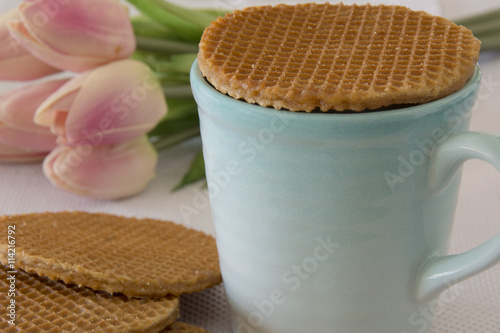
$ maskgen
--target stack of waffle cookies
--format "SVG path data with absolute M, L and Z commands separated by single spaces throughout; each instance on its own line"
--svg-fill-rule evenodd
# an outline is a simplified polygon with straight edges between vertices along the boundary
M 5 333 L 24 332 L 149 332 L 208 332 L 201 328 L 177 321 L 180 315 L 179 298 L 182 294 L 200 291 L 220 283 L 221 278 L 215 241 L 211 236 L 170 222 L 147 219 L 136 219 L 104 214 L 94 214 L 79 212 L 61 212 L 7 216 L 0 217 L 0 230 L 12 237 L 0 240 L 0 306 L 7 311 L 0 318 L 0 331 Z

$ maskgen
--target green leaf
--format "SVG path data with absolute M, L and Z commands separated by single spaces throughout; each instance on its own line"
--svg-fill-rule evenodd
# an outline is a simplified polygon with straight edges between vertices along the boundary
M 192 163 L 188 172 L 184 176 L 180 183 L 172 191 L 176 191 L 192 183 L 196 182 L 205 178 L 205 165 L 202 151 L 201 153 L 200 151 L 196 156 Z
M 194 128 L 199 128 L 199 119 L 197 114 L 193 115 L 188 115 L 183 117 L 177 118 L 167 119 L 158 123 L 156 127 L 148 133 L 150 136 L 154 136 L 165 137 L 180 132 Z
M 149 139 L 157 151 L 167 148 L 193 137 L 200 135 L 200 130 L 199 119 L 197 111 L 197 107 L 194 99 L 178 99 L 172 98 L 167 100 L 169 111 L 165 117 L 159 122 L 155 128 L 148 133 Z
M 168 112 L 164 119 L 164 120 L 168 120 L 176 118 L 180 118 L 191 115 L 198 115 L 197 104 L 193 98 L 189 99 L 177 98 L 170 98 L 167 100 L 168 108 Z
M 172 146 L 180 143 L 186 140 L 200 135 L 200 130 L 199 126 L 193 126 L 193 127 L 179 131 L 171 133 L 165 136 L 149 136 L 149 140 L 155 149 L 158 151 L 168 148 Z

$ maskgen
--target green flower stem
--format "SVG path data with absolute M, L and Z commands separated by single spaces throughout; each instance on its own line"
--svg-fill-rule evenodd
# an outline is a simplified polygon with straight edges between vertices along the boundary
M 189 84 L 184 84 L 186 85 L 163 86 L 163 88 L 164 94 L 166 98 L 189 98 L 193 96 L 191 88 Z
M 489 11 L 485 13 L 480 14 L 456 20 L 455 21 L 456 24 L 465 26 L 470 29 L 473 30 L 474 26 L 477 24 L 482 24 L 483 22 L 490 21 L 498 21 L 500 18 L 500 9 L 496 9 L 498 10 Z
M 132 56 L 133 59 L 141 61 L 145 63 L 154 71 L 159 75 L 184 74 L 189 75 L 193 63 L 197 56 L 197 53 L 188 53 L 168 55 L 169 54 L 137 50 Z
M 193 63 L 197 56 L 197 53 L 187 53 L 185 54 L 180 54 L 172 55 L 166 62 L 165 60 L 161 61 L 156 61 L 154 69 L 158 72 L 163 73 L 176 73 L 189 74 Z
M 181 73 L 169 73 L 167 74 L 158 72 L 154 72 L 160 81 L 162 86 L 166 89 L 165 87 L 170 87 L 181 86 L 190 84 L 189 75 L 188 75 Z M 170 97 L 174 97 L 176 96 L 172 96 Z
M 218 16 L 222 17 L 226 15 L 226 14 L 232 12 L 228 10 L 217 9 L 213 8 L 202 8 L 197 10 L 207 13 L 213 16 L 215 20 Z
M 170 55 L 160 53 L 138 50 L 133 54 L 132 58 L 143 62 L 149 66 L 164 88 L 164 91 L 167 97 L 192 97 L 189 85 L 190 81 L 189 76 L 192 65 L 197 55 L 196 53 L 189 53 Z
M 194 43 L 182 41 L 173 40 L 156 38 L 139 36 L 136 35 L 137 49 L 141 50 L 148 51 L 160 52 L 166 54 L 189 53 L 194 53 L 198 52 L 198 45 Z
M 455 20 L 456 24 L 464 26 L 471 30 L 474 35 L 482 42 L 481 49 L 482 51 L 489 50 L 500 50 L 500 9 L 468 17 L 463 19 Z
M 152 3 L 168 12 L 173 14 L 198 27 L 203 31 L 212 21 L 216 19 L 218 15 L 213 15 L 208 12 L 188 8 L 179 6 L 176 5 L 164 0 L 150 0 Z
M 178 34 L 165 26 L 160 24 L 146 16 L 142 15 L 139 15 L 131 18 L 132 27 L 136 36 L 166 39 L 173 40 L 171 39 L 178 40 L 179 38 Z
M 485 21 L 481 21 L 467 27 L 473 32 L 473 34 L 478 38 L 482 36 L 492 34 L 496 34 L 498 38 L 499 36 L 500 38 L 500 15 L 498 18 L 491 20 Z
M 165 10 L 162 6 L 159 6 L 156 2 L 149 0 L 126 0 L 139 10 L 143 14 L 155 21 L 176 32 L 185 40 L 195 42 L 199 42 L 204 29 L 182 18 L 177 15 Z
M 483 51 L 500 50 L 500 33 L 495 33 L 497 34 L 492 34 L 479 37 L 481 41 L 481 50 Z

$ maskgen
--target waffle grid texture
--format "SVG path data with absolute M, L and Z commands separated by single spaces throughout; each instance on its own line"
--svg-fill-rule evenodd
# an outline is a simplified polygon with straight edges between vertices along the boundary
M 172 296 L 157 299 L 149 298 L 140 299 L 114 295 L 103 292 L 95 292 L 88 288 L 69 285 L 43 277 L 32 275 L 17 269 L 15 289 L 16 315 L 15 327 L 8 323 L 9 317 L 5 314 L 0 317 L 0 332 L 11 333 L 49 332 L 53 333 L 68 332 L 76 332 L 123 333 L 132 332 L 137 333 L 141 332 L 156 333 L 175 321 L 179 316 L 179 299 Z M 8 295 L 10 281 L 6 279 L 10 276 L 8 267 L 0 266 L 0 305 L 2 309 L 7 309 L 11 299 Z
M 149 219 L 139 219 L 103 214 L 95 214 L 79 212 L 60 212 L 58 213 L 40 213 L 0 217 L 0 229 L 6 232 L 8 225 L 16 225 L 16 266 L 28 272 L 58 280 L 112 293 L 121 293 L 129 297 L 161 297 L 170 294 L 178 295 L 202 290 L 220 283 L 221 277 L 215 241 L 213 237 L 174 223 Z M 7 264 L 7 244 L 0 240 L 0 263 Z
M 294 111 L 332 110 L 341 111 L 347 110 L 360 111 L 398 104 L 424 103 L 441 98 L 461 88 L 474 72 L 479 55 L 480 43 L 469 30 L 446 19 L 401 6 L 324 4 L 307 3 L 294 5 L 258 6 L 235 11 L 213 22 L 205 31 L 201 39 L 198 61 L 202 73 L 216 89 L 235 98 L 265 106 Z

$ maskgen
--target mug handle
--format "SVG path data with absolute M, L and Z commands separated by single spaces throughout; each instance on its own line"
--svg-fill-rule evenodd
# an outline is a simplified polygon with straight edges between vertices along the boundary
M 495 265 L 500 263 L 500 233 L 493 238 L 470 250 L 460 254 L 431 257 L 419 270 L 415 292 L 416 300 L 424 302 L 433 299 L 446 289 Z M 445 188 L 453 179 L 456 173 L 465 161 L 472 159 L 481 159 L 491 164 L 500 172 L 500 136 L 492 134 L 469 131 L 452 135 L 439 142 L 434 149 L 430 159 L 430 166 L 429 185 L 432 191 L 439 191 Z

